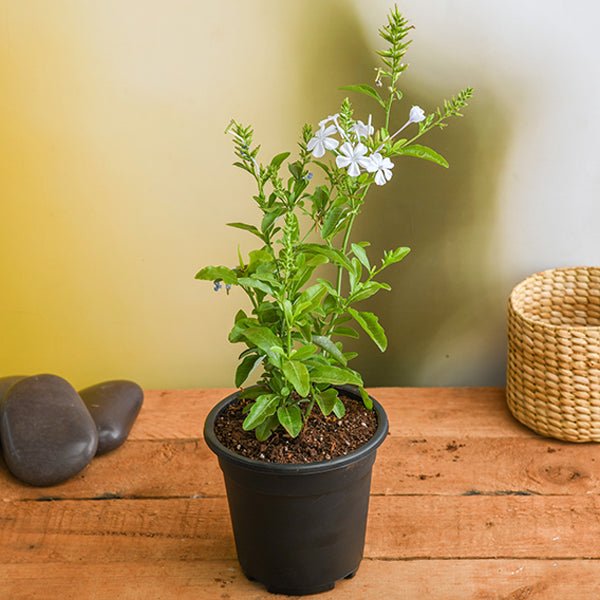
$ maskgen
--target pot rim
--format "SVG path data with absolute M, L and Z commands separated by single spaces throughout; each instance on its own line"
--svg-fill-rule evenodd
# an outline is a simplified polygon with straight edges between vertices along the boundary
M 291 463 L 272 463 L 248 458 L 238 454 L 225 446 L 217 439 L 214 430 L 214 424 L 218 416 L 228 404 L 237 399 L 239 392 L 238 390 L 222 400 L 212 408 L 206 418 L 204 426 L 204 440 L 209 447 L 218 457 L 242 467 L 257 471 L 280 475 L 312 475 L 338 469 L 359 461 L 376 450 L 383 442 L 388 433 L 389 428 L 387 415 L 381 405 L 375 398 L 371 397 L 377 416 L 378 426 L 374 434 L 366 443 L 346 455 L 323 461 L 297 464 Z M 355 387 L 348 385 L 332 386 L 360 401 L 361 399 Z

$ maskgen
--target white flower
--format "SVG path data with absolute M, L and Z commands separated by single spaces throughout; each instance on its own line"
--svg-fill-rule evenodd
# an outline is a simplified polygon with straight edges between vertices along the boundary
M 360 120 L 359 119 L 351 129 L 351 131 L 355 133 L 358 138 L 359 139 L 363 137 L 367 137 L 374 133 L 374 129 L 370 122 L 367 125 Z
M 339 116 L 339 113 L 337 113 L 333 115 L 330 115 L 325 119 L 319 122 L 319 127 L 323 127 L 326 125 L 331 122 L 335 122 Z
M 360 173 L 360 167 L 366 168 L 368 160 L 365 156 L 368 151 L 368 148 L 360 142 L 354 146 L 349 142 L 345 142 L 340 148 L 340 153 L 336 158 L 336 163 L 339 168 L 348 167 L 348 174 L 352 177 L 357 177 Z
M 371 173 L 375 173 L 375 183 L 380 186 L 381 186 L 391 179 L 392 175 L 391 169 L 395 166 L 390 159 L 386 157 L 385 158 L 378 152 L 376 152 L 367 158 L 366 170 Z
M 307 149 L 312 152 L 313 156 L 320 159 L 325 154 L 326 150 L 334 150 L 339 144 L 339 140 L 329 137 L 337 132 L 337 128 L 333 125 L 326 128 L 322 126 L 309 141 L 307 145 Z
M 418 123 L 425 120 L 426 116 L 424 110 L 418 106 L 413 106 L 409 113 L 409 123 Z

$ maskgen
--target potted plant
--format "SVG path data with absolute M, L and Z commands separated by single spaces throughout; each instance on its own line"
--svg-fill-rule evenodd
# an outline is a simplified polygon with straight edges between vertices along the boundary
M 363 84 L 342 88 L 369 96 L 383 116 L 356 119 L 349 99 L 343 101 L 339 112 L 322 120 L 316 128 L 304 125 L 296 159 L 285 151 L 262 164 L 251 128 L 232 120 L 227 131 L 232 133 L 237 166 L 256 180 L 257 192 L 253 197 L 260 214 L 257 224 L 229 223 L 257 238 L 258 246 L 245 257 L 238 251 L 238 266 L 211 266 L 201 269 L 195 278 L 212 282 L 215 290 L 238 288 L 249 298 L 248 308 L 238 310 L 228 341 L 245 345 L 234 377 L 238 391 L 217 404 L 207 417 L 204 433 L 208 446 L 217 454 L 224 476 L 239 561 L 246 576 L 264 583 L 271 592 L 299 595 L 330 590 L 338 579 L 354 576 L 362 557 L 372 468 L 377 450 L 388 432 L 387 417 L 381 405 L 366 393 L 361 375 L 348 365 L 357 354 L 343 350 L 342 337 L 357 338 L 361 329 L 381 351 L 386 351 L 387 338 L 376 314 L 360 309 L 361 302 L 390 287 L 382 278 L 384 271 L 410 253 L 404 246 L 386 252 L 377 264 L 368 253 L 369 242 L 352 240 L 352 229 L 372 185 L 382 186 L 391 180 L 395 157 L 418 157 L 448 167 L 446 160 L 431 148 L 415 143 L 429 130 L 445 127 L 447 119 L 459 115 L 473 93 L 469 87 L 429 114 L 416 105 L 410 109 L 404 124 L 392 131 L 393 109 L 403 97 L 397 83 L 407 65 L 403 63 L 411 27 L 395 7 L 379 32 L 387 47 L 378 53 L 383 63 L 376 70 L 375 86 Z M 327 263 L 335 268 L 331 277 L 320 276 L 319 268 Z M 253 373 L 261 374 L 256 385 L 242 387 Z

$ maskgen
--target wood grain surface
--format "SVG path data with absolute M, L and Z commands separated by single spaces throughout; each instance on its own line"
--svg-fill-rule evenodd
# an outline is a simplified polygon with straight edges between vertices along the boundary
M 506 409 L 503 390 L 491 388 L 431 389 L 384 388 L 371 390 L 389 412 L 391 433 L 379 452 L 374 471 L 365 558 L 355 579 L 338 583 L 334 591 L 314 598 L 381 599 L 488 599 L 539 600 L 600 598 L 600 455 L 595 444 L 569 444 L 540 437 L 515 422 Z M 0 464 L 0 600 L 176 598 L 250 600 L 277 598 L 243 577 L 237 564 L 222 479 L 217 462 L 202 440 L 202 427 L 207 411 L 230 390 L 148 391 L 143 409 L 127 443 L 120 449 L 94 460 L 80 475 L 59 486 L 35 488 L 18 483 Z

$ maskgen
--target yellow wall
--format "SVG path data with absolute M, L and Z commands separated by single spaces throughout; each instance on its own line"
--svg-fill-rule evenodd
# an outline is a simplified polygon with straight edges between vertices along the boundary
M 215 295 L 209 285 L 193 280 L 196 269 L 206 264 L 235 262 L 239 233 L 225 227 L 225 222 L 254 218 L 251 182 L 232 166 L 231 142 L 223 133 L 231 116 L 253 123 L 268 153 L 294 145 L 302 120 L 319 118 L 340 100 L 327 69 L 342 61 L 331 49 L 337 35 L 356 28 L 344 16 L 337 25 L 331 17 L 337 2 L 321 8 L 318 0 L 296 3 L 273 0 L 195 2 L 3 0 L 0 6 L 0 117 L 2 186 L 0 252 L 0 374 L 56 371 L 81 386 L 108 377 L 131 377 L 148 387 L 230 385 L 237 351 L 225 338 L 241 297 Z M 348 80 L 347 68 L 341 68 L 338 85 Z M 327 19 L 319 26 L 313 25 L 314 12 Z M 321 61 L 319 53 L 329 50 L 333 57 Z M 313 87 L 328 84 L 324 93 Z M 242 246 L 250 241 L 242 232 Z
M 0 374 L 57 372 L 79 386 L 114 377 L 132 377 L 148 388 L 230 385 L 238 349 L 225 340 L 241 296 L 212 293 L 211 286 L 192 279 L 198 266 L 235 262 L 237 241 L 248 250 L 250 238 L 224 226 L 227 221 L 254 219 L 251 182 L 233 167 L 230 142 L 222 133 L 231 116 L 253 124 L 268 155 L 293 147 L 302 122 L 315 122 L 334 111 L 342 97 L 336 87 L 372 78 L 374 31 L 392 2 L 359 0 L 95 1 L 0 0 Z M 553 255 L 548 239 L 555 238 L 553 226 L 528 261 L 518 260 L 531 248 L 526 231 L 520 230 L 518 251 L 503 257 L 497 251 L 516 240 L 497 207 L 517 194 L 525 173 L 538 173 L 540 185 L 530 181 L 529 214 L 532 227 L 538 200 L 557 188 L 546 177 L 553 170 L 530 157 L 526 166 L 509 153 L 516 127 L 528 124 L 509 94 L 523 84 L 530 92 L 528 110 L 557 98 L 535 99 L 537 82 L 526 84 L 542 67 L 527 59 L 529 35 L 538 35 L 542 48 L 554 49 L 554 39 L 525 26 L 512 32 L 496 26 L 500 15 L 475 0 L 422 2 L 401 3 L 408 17 L 417 22 L 413 73 L 406 80 L 410 97 L 427 108 L 466 84 L 478 87 L 478 102 L 467 118 L 433 140 L 453 164 L 451 172 L 413 162 L 397 166 L 392 184 L 374 196 L 358 231 L 378 249 L 406 244 L 416 248 L 408 263 L 399 267 L 392 281 L 397 290 L 376 305 L 390 331 L 390 350 L 384 358 L 366 342 L 359 364 L 370 384 L 497 382 L 502 372 L 504 298 L 511 286 L 528 271 L 558 263 L 566 255 Z M 597 240 L 568 255 L 568 262 L 585 262 L 598 254 Z M 559 1 L 549 15 L 549 31 L 565 30 Z M 567 97 L 529 139 L 529 150 L 535 137 L 569 106 Z M 513 71 L 502 63 L 504 48 L 522 49 Z M 511 1 L 517 26 L 524 14 L 531 25 L 538 17 Z M 575 54 L 598 56 L 576 45 Z M 588 206 L 590 189 L 577 196 Z M 576 226 L 566 216 L 560 225 Z

